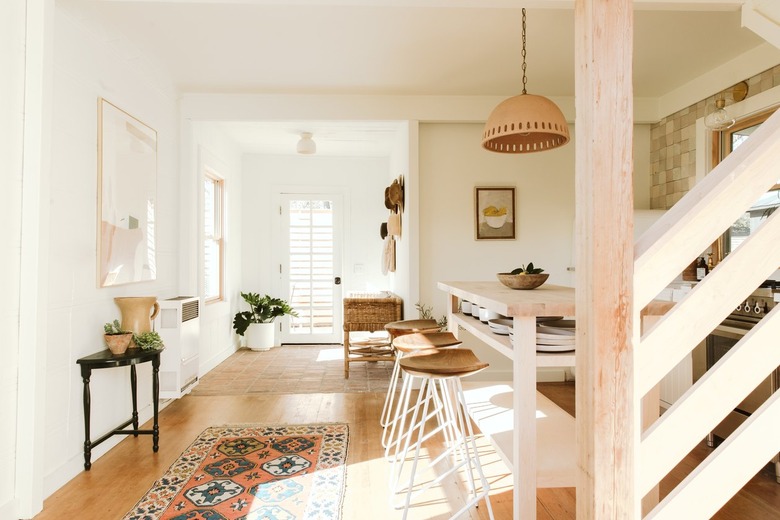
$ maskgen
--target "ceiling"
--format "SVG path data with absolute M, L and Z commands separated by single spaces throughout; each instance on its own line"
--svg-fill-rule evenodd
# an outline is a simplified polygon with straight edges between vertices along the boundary
M 527 70 L 528 92 L 553 97 L 574 96 L 574 27 L 572 2 L 555 0 L 519 2 L 512 0 L 365 0 L 248 0 L 217 2 L 206 0 L 141 1 L 135 0 L 56 0 L 72 14 L 124 36 L 168 71 L 176 88 L 183 93 L 221 93 L 510 96 L 521 91 L 521 6 L 527 5 Z M 673 10 L 640 8 L 653 2 L 640 0 L 635 14 L 634 85 L 636 97 L 657 98 L 685 84 L 709 70 L 758 46 L 763 40 L 741 25 L 738 3 L 715 0 L 690 2 Z M 358 123 L 348 123 L 329 132 L 324 124 L 281 123 L 225 125 L 240 143 L 256 143 L 257 138 L 269 139 L 276 128 L 276 139 L 292 139 L 302 131 L 312 131 L 323 153 L 330 147 L 323 145 L 341 130 L 354 136 Z M 373 127 L 374 138 L 386 132 L 383 123 Z

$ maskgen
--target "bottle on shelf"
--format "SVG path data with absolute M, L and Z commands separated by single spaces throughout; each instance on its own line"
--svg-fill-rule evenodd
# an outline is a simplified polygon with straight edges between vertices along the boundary
M 714 253 L 708 253 L 707 258 L 707 268 L 708 272 L 711 272 L 714 267 L 713 254 Z
M 699 257 L 697 264 L 696 271 L 696 279 L 699 281 L 703 279 L 708 273 L 708 268 L 706 263 L 703 257 Z

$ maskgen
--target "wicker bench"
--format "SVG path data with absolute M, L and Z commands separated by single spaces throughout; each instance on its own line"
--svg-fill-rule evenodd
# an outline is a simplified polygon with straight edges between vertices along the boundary
M 380 361 L 394 361 L 394 355 L 389 340 L 381 339 L 372 339 L 350 343 L 350 332 L 369 332 L 382 331 L 387 323 L 400 320 L 402 316 L 402 299 L 389 291 L 375 293 L 351 293 L 343 299 L 344 361 L 344 378 L 349 379 L 349 364 L 353 362 Z

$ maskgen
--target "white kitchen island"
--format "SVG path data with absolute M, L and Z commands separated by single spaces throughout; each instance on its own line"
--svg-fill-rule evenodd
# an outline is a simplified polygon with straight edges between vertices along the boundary
M 513 361 L 513 381 L 510 390 L 487 398 L 494 401 L 506 399 L 511 391 L 511 419 L 514 423 L 509 435 L 487 434 L 513 472 L 513 516 L 515 520 L 536 519 L 536 493 L 537 483 L 555 482 L 556 477 L 536 473 L 541 465 L 537 459 L 537 405 L 553 408 L 552 413 L 563 412 L 546 399 L 537 400 L 536 381 L 536 367 L 575 366 L 575 353 L 536 353 L 536 316 L 575 316 L 575 296 L 573 288 L 545 284 L 535 290 L 512 290 L 497 282 L 439 282 L 438 287 L 450 294 L 448 321 L 450 330 L 457 335 L 460 326 Z M 519 348 L 514 348 L 508 336 L 500 336 L 492 333 L 487 325 L 458 313 L 459 302 L 462 299 L 513 318 L 515 343 Z M 570 431 L 558 433 L 574 435 L 574 419 L 567 424 Z M 573 471 L 576 461 L 571 451 L 571 460 L 564 463 Z M 481 417 L 475 417 L 479 425 Z

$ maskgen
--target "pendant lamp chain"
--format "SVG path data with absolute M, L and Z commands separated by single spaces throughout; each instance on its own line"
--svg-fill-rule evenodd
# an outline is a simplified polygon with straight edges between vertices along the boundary
M 523 72 L 522 81 L 523 87 L 522 94 L 527 94 L 526 85 L 527 83 L 526 70 L 526 13 L 525 8 L 522 8 L 522 74 Z

